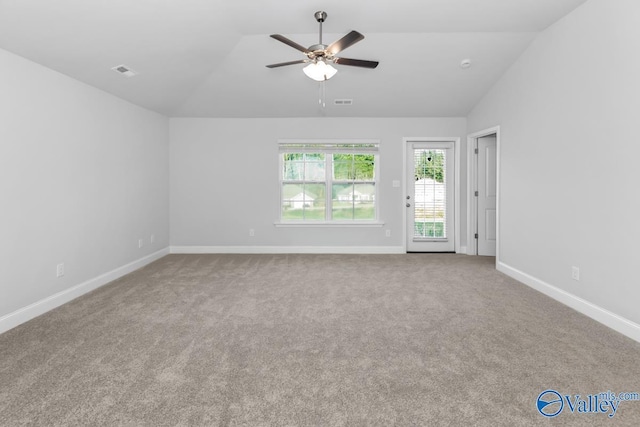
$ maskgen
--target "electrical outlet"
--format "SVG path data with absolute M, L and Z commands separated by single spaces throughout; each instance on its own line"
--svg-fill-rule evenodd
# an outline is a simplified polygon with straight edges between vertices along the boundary
M 155 241 L 155 236 L 153 233 L 150 237 L 150 242 L 152 245 Z
M 64 263 L 61 263 L 57 265 L 56 272 L 56 277 L 59 277 L 57 278 L 64 276 Z
M 249 231 L 249 235 L 250 237 L 254 237 L 255 235 L 255 231 L 254 229 L 250 229 Z
M 139 239 L 138 242 L 138 247 L 141 248 L 142 248 L 144 243 L 143 240 L 144 239 Z
M 578 267 L 574 266 L 572 266 L 572 274 L 571 276 L 573 280 L 579 281 L 580 279 L 580 270 Z
M 391 231 L 392 230 L 388 229 L 386 230 L 385 231 L 385 236 L 387 237 L 391 237 Z

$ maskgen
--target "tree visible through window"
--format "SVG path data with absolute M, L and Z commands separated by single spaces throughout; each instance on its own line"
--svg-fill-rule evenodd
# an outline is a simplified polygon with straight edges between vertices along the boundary
M 281 160 L 281 220 L 286 221 L 371 221 L 377 219 L 376 208 L 376 180 L 377 144 L 341 144 L 317 143 L 315 144 L 280 144 Z

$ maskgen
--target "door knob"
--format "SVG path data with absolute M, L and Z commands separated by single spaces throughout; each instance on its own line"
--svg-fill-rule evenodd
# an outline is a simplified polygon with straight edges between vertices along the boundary
M 408 200 L 412 197 L 408 195 L 406 197 L 407 201 Z
M 412 205 L 410 203 L 406 203 L 406 207 L 410 207 Z

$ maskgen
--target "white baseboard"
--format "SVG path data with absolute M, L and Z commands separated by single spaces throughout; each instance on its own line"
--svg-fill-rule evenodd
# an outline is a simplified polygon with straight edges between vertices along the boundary
M 10 313 L 4 316 L 0 317 L 0 333 L 5 332 L 17 326 L 49 311 L 85 294 L 119 278 L 140 268 L 169 254 L 169 247 L 161 250 L 94 278 L 84 282 Z
M 556 287 L 508 265 L 502 262 L 497 262 L 497 270 L 556 300 L 626 336 L 640 343 L 640 325 L 572 294 Z
M 401 246 L 171 246 L 170 251 L 173 254 L 295 254 L 398 254 L 403 254 L 407 251 Z

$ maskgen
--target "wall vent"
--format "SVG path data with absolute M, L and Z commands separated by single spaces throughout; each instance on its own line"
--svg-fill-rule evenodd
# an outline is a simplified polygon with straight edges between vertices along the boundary
M 352 105 L 353 103 L 353 99 L 335 99 L 334 101 L 334 105 Z
M 123 64 L 112 68 L 112 70 L 118 73 L 127 77 L 132 77 L 138 74 L 138 73 L 133 70 L 129 67 Z

